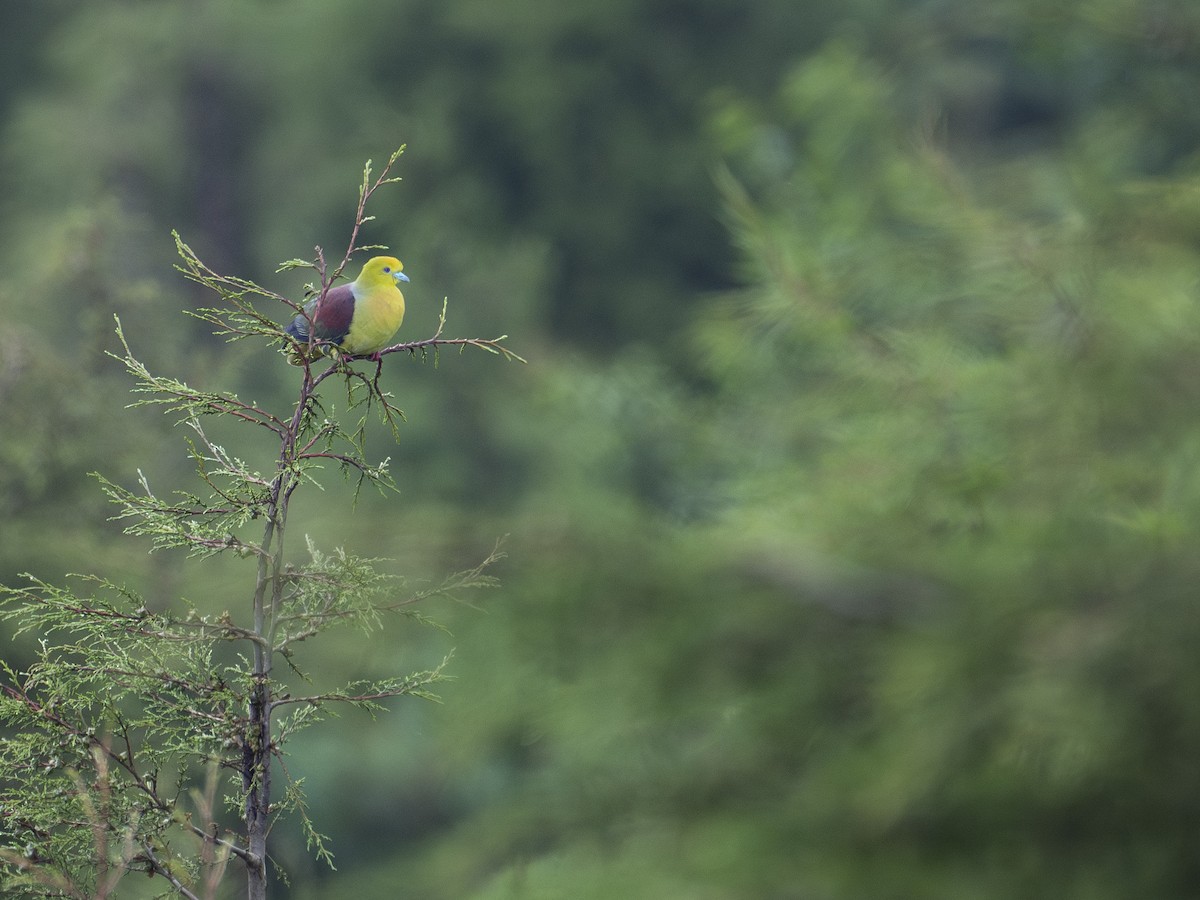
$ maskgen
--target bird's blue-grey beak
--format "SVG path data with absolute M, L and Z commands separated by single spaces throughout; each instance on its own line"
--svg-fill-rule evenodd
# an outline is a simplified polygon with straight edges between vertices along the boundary
M 393 274 L 394 279 L 399 282 L 399 281 L 408 282 L 410 281 L 409 277 L 401 271 L 398 271 Z

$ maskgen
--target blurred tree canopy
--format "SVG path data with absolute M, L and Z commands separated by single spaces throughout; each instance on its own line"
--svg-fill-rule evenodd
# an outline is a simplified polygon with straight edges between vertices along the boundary
M 410 421 L 395 462 L 402 500 L 367 498 L 333 528 L 349 543 L 433 573 L 509 532 L 504 596 L 438 615 L 454 635 L 403 646 L 347 643 L 327 663 L 333 678 L 457 647 L 446 706 L 400 713 L 295 752 L 342 871 L 309 871 L 300 845 L 285 855 L 297 897 L 1193 897 L 1200 878 L 1191 839 L 1200 811 L 1196 553 L 1200 530 L 1200 105 L 1200 8 L 1187 0 L 1000 0 L 985 7 L 934 0 L 869 0 L 825 6 L 782 0 L 621 0 L 617 2 L 202 2 L 184 5 L 110 1 L 9 5 L 0 88 L 0 415 L 0 572 L 107 569 L 195 600 L 237 584 L 236 573 L 197 571 L 114 538 L 88 470 L 128 479 L 137 465 L 171 476 L 158 420 L 122 410 L 128 385 L 102 355 L 116 311 L 135 346 L 266 397 L 289 375 L 281 360 L 248 358 L 208 338 L 179 311 L 195 300 L 170 269 L 174 226 L 210 261 L 269 282 L 273 264 L 340 235 L 362 159 L 408 141 L 395 207 L 380 209 L 370 237 L 396 247 L 413 279 L 406 335 L 432 328 L 443 294 L 464 331 L 508 331 L 531 367 L 485 373 L 468 358 L 386 371 Z

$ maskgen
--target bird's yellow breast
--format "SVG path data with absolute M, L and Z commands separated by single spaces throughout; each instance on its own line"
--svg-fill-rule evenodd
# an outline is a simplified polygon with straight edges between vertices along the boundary
M 355 298 L 355 307 L 350 328 L 341 345 L 344 350 L 355 355 L 373 353 L 385 347 L 401 326 L 405 311 L 405 303 L 403 295 L 389 276 L 385 283 L 363 288 L 357 281 L 351 285 Z

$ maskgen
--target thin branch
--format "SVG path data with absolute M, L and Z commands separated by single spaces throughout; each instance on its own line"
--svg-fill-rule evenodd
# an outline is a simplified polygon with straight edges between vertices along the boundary
M 178 893 L 189 900 L 202 900 L 199 896 L 190 891 L 174 874 L 169 867 L 160 860 L 149 843 L 143 841 L 141 845 L 141 855 L 150 865 L 154 873 L 160 875 L 170 882 Z
M 436 338 L 396 344 L 379 351 L 381 356 L 396 352 L 425 353 L 443 346 L 456 346 L 464 349 L 469 346 L 479 348 L 513 361 L 527 363 L 526 359 L 505 347 L 499 343 L 507 339 L 507 334 L 493 339 L 465 338 L 454 339 Z

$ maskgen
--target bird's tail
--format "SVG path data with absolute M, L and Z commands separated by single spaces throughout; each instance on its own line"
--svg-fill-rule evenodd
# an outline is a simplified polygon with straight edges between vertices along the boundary
M 290 365 L 303 366 L 307 355 L 309 339 L 308 324 L 303 316 L 298 316 L 285 327 L 283 343 L 281 350 Z M 320 355 L 316 347 L 313 356 Z

